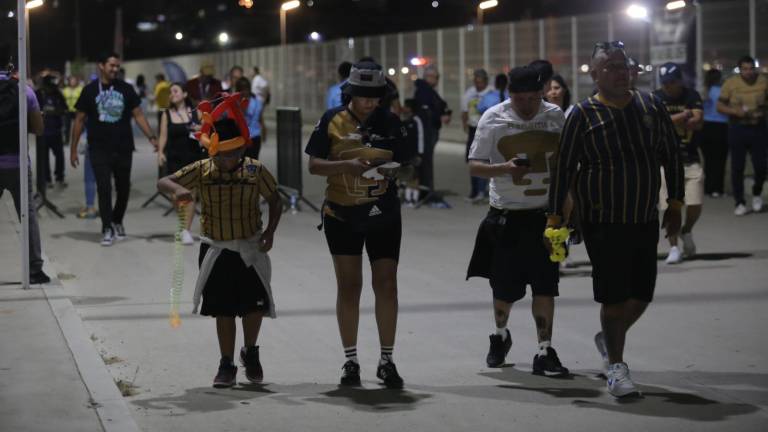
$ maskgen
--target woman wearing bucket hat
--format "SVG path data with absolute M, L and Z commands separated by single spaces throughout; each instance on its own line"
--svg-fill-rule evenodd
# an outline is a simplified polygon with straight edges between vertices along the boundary
M 362 288 L 362 252 L 364 245 L 372 268 L 372 283 L 376 301 L 375 309 L 381 347 L 381 355 L 376 374 L 388 388 L 400 388 L 403 384 L 392 359 L 395 338 L 398 306 L 396 277 L 401 237 L 400 205 L 393 176 L 398 163 L 407 160 L 403 140 L 405 133 L 398 117 L 379 105 L 380 99 L 386 95 L 386 81 L 381 66 L 373 62 L 365 61 L 353 65 L 349 78 L 341 90 L 350 99 L 347 104 L 327 111 L 314 129 L 305 151 L 310 157 L 309 170 L 311 174 L 327 177 L 326 199 L 322 214 L 325 235 L 334 263 L 337 281 L 337 317 L 346 358 L 341 379 L 341 385 L 360 385 L 360 368 L 356 352 L 360 296 Z

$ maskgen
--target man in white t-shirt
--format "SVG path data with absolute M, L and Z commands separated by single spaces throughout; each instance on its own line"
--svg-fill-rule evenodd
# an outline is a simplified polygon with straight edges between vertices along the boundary
M 270 101 L 270 92 L 268 82 L 266 79 L 261 76 L 259 67 L 257 65 L 254 69 L 254 76 L 252 80 L 251 90 L 253 94 L 257 96 L 261 101 L 264 105 L 268 105 Z
M 462 113 L 461 117 L 463 129 L 468 135 L 465 157 L 467 161 L 470 148 L 474 140 L 475 133 L 481 114 L 477 108 L 480 101 L 486 94 L 490 92 L 488 73 L 483 69 L 476 69 L 474 72 L 474 84 L 465 91 L 461 101 Z M 477 202 L 481 200 L 486 196 L 487 184 L 487 179 L 480 177 L 470 176 L 471 184 L 471 190 L 467 200 L 473 202 Z
M 490 336 L 490 348 L 487 358 L 488 367 L 502 367 L 512 343 L 507 324 L 511 305 L 525 296 L 526 285 L 531 285 L 533 300 L 532 311 L 537 330 L 539 346 L 533 361 L 533 374 L 547 376 L 566 376 L 570 373 L 561 363 L 551 343 L 554 308 L 554 297 L 558 296 L 559 271 L 557 263 L 552 262 L 541 238 L 546 222 L 551 165 L 557 155 L 559 136 L 566 120 L 561 108 L 542 100 L 544 79 L 534 67 L 524 66 L 513 69 L 509 74 L 509 99 L 488 109 L 480 119 L 469 155 L 470 174 L 490 179 L 490 211 L 481 224 L 466 278 L 475 276 L 488 278 L 492 289 L 496 332 Z

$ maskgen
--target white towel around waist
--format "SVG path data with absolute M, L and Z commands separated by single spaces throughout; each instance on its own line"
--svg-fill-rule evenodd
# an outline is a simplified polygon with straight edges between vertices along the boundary
M 226 241 L 213 240 L 206 237 L 201 237 L 201 242 L 208 244 L 210 246 L 206 253 L 200 268 L 193 299 L 193 313 L 197 313 L 203 290 L 213 268 L 214 264 L 223 250 L 226 249 L 238 253 L 245 264 L 250 267 L 253 267 L 260 279 L 268 297 L 269 303 L 269 318 L 276 318 L 275 306 L 271 289 L 271 264 L 269 256 L 264 252 L 259 249 L 259 240 L 261 236 L 261 232 L 257 232 L 255 235 L 246 239 L 241 239 Z

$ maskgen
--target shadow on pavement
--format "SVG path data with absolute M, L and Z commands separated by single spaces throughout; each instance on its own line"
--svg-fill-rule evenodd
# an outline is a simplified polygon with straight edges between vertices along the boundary
M 416 393 L 406 390 L 392 390 L 384 388 L 343 388 L 336 385 L 322 384 L 307 384 L 287 385 L 265 384 L 257 385 L 248 383 L 239 385 L 231 389 L 215 389 L 211 387 L 204 387 L 188 389 L 181 395 L 173 395 L 144 399 L 135 399 L 130 403 L 148 410 L 159 410 L 163 411 L 176 409 L 188 412 L 213 412 L 233 409 L 240 405 L 250 405 L 252 400 L 263 397 L 288 405 L 304 405 L 308 403 L 321 403 L 338 406 L 344 406 L 356 410 L 374 412 L 387 412 L 413 410 L 422 401 L 433 396 L 429 394 Z
M 605 381 L 592 375 L 575 374 L 567 379 L 556 379 L 533 376 L 528 370 L 505 368 L 497 371 L 480 373 L 481 376 L 505 382 L 499 385 L 443 387 L 424 387 L 424 389 L 437 393 L 451 393 L 466 397 L 504 400 L 522 403 L 549 405 L 568 405 L 651 417 L 676 418 L 698 421 L 722 421 L 734 416 L 749 414 L 760 410 L 758 406 L 746 403 L 723 402 L 698 395 L 696 390 L 686 391 L 672 390 L 657 386 L 641 384 L 648 381 L 666 382 L 670 385 L 705 388 L 717 387 L 726 388 L 736 395 L 738 400 L 751 399 L 759 404 L 768 394 L 768 375 L 758 374 L 690 372 L 638 373 L 641 377 L 639 386 L 643 393 L 643 397 L 617 400 L 610 396 L 605 389 Z

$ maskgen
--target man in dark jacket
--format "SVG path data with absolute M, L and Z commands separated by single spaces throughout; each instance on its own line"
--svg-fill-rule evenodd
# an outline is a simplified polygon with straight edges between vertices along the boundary
M 420 177 L 421 185 L 434 191 L 434 170 L 433 166 L 434 148 L 439 139 L 439 132 L 442 125 L 450 122 L 451 111 L 445 102 L 438 93 L 435 88 L 438 84 L 439 80 L 439 72 L 435 66 L 431 65 L 425 68 L 423 74 L 423 78 L 415 81 L 415 89 L 414 98 L 427 118 L 425 124 L 425 146 L 421 169 Z

